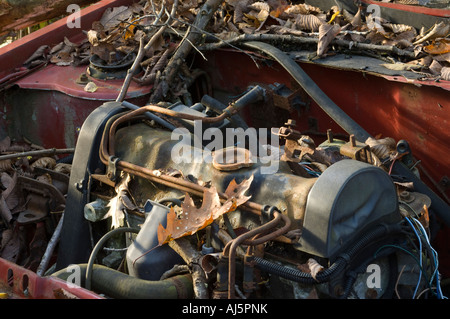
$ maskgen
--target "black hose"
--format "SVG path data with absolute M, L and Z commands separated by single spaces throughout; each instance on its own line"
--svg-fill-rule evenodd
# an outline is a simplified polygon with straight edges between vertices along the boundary
M 244 46 L 262 51 L 276 60 L 279 64 L 285 68 L 288 73 L 292 76 L 305 91 L 331 118 L 349 134 L 354 134 L 358 141 L 365 142 L 370 135 L 358 124 L 352 119 L 335 104 L 317 85 L 301 67 L 291 58 L 282 51 L 271 45 L 266 43 L 253 41 L 243 43 Z
M 123 299 L 188 299 L 193 298 L 193 289 L 192 278 L 190 274 L 180 275 L 157 281 L 151 281 L 137 278 L 110 268 L 97 264 L 93 266 L 92 287 L 94 291 L 105 295 L 110 298 Z M 63 269 L 50 275 L 67 281 L 73 276 L 73 270 Z M 87 268 L 87 264 L 77 264 L 80 270 L 81 278 L 84 278 Z
M 86 271 L 86 277 L 85 288 L 89 290 L 91 289 L 91 284 L 92 272 L 95 260 L 98 253 L 105 243 L 112 237 L 120 233 L 130 232 L 138 234 L 141 228 L 121 227 L 122 228 L 117 228 L 110 231 L 101 237 L 93 249 L 91 253 L 87 264 Z
M 401 232 L 402 228 L 399 224 L 395 224 L 391 225 L 379 225 L 369 232 L 365 234 L 346 252 L 338 256 L 333 264 L 328 268 L 318 273 L 315 278 L 309 273 L 303 272 L 299 270 L 283 266 L 259 257 L 255 257 L 256 267 L 267 272 L 292 281 L 308 284 L 316 284 L 329 281 L 331 278 L 341 273 L 352 259 L 360 252 L 364 250 L 368 244 L 389 234 Z

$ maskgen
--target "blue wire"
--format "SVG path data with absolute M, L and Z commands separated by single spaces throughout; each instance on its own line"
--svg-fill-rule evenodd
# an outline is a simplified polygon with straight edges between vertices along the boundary
M 415 228 L 411 221 L 410 221 L 408 217 L 405 218 L 410 225 L 417 237 L 419 241 L 419 247 L 420 253 L 419 251 L 420 262 L 420 266 L 422 266 L 422 241 Z M 419 271 L 419 279 L 417 284 L 413 295 L 413 298 L 414 300 L 422 277 L 422 270 Z M 421 269 L 421 267 L 419 268 Z
M 426 240 L 427 243 L 433 253 L 433 257 L 435 266 L 435 269 L 431 278 L 430 283 L 430 285 L 432 281 L 434 276 L 436 276 L 436 286 L 437 290 L 438 298 L 443 299 L 449 299 L 443 295 L 442 292 L 440 284 L 438 269 L 438 254 L 436 250 L 432 247 L 427 234 L 423 226 L 420 222 L 420 221 L 414 218 L 412 218 L 419 227 Z

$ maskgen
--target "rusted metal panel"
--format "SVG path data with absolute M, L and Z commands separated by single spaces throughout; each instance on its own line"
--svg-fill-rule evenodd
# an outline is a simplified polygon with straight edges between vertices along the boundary
M 74 42 L 84 36 L 81 30 L 87 30 L 92 27 L 92 22 L 100 19 L 106 8 L 130 3 L 130 0 L 103 0 L 85 8 L 80 11 L 80 28 L 71 28 L 66 25 L 67 19 L 61 19 L 14 42 L 4 47 L 0 48 L 0 59 L 2 62 L 2 67 L 0 70 L 0 79 L 8 75 L 13 72 L 16 68 L 20 68 L 25 60 L 29 58 L 41 45 L 46 44 L 50 46 L 54 45 L 62 41 L 66 37 Z
M 26 269 L 4 259 L 0 258 L 0 291 L 4 299 L 104 299 L 93 292 L 77 286 L 55 277 L 41 277 L 31 270 Z

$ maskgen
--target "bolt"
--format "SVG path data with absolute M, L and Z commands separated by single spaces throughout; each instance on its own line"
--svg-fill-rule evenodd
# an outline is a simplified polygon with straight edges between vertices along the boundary
M 400 193 L 400 199 L 401 199 L 406 202 L 410 202 L 414 200 L 414 196 L 411 195 L 410 192 L 406 191 L 404 191 Z
M 288 121 L 284 124 L 288 127 L 295 127 L 296 125 L 296 121 L 292 119 L 288 119 Z
M 327 137 L 328 143 L 332 143 L 334 139 L 333 136 L 332 130 L 330 129 L 328 129 L 327 132 Z
M 356 142 L 354 134 L 350 135 L 350 142 L 352 147 L 355 147 L 356 146 Z

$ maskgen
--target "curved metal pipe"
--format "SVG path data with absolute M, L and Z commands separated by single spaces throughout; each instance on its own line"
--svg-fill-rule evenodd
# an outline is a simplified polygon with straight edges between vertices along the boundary
M 252 245 L 253 246 L 261 244 L 269 240 L 271 240 L 287 232 L 291 225 L 290 219 L 286 216 L 278 212 L 274 212 L 274 217 L 271 221 L 241 235 L 229 242 L 224 248 L 223 255 L 228 257 L 228 299 L 234 299 L 235 295 L 235 261 L 237 248 L 242 244 Z M 281 221 L 284 221 L 284 226 L 275 231 L 268 234 L 262 237 L 250 240 L 249 239 L 258 235 L 266 232 L 276 227 Z

